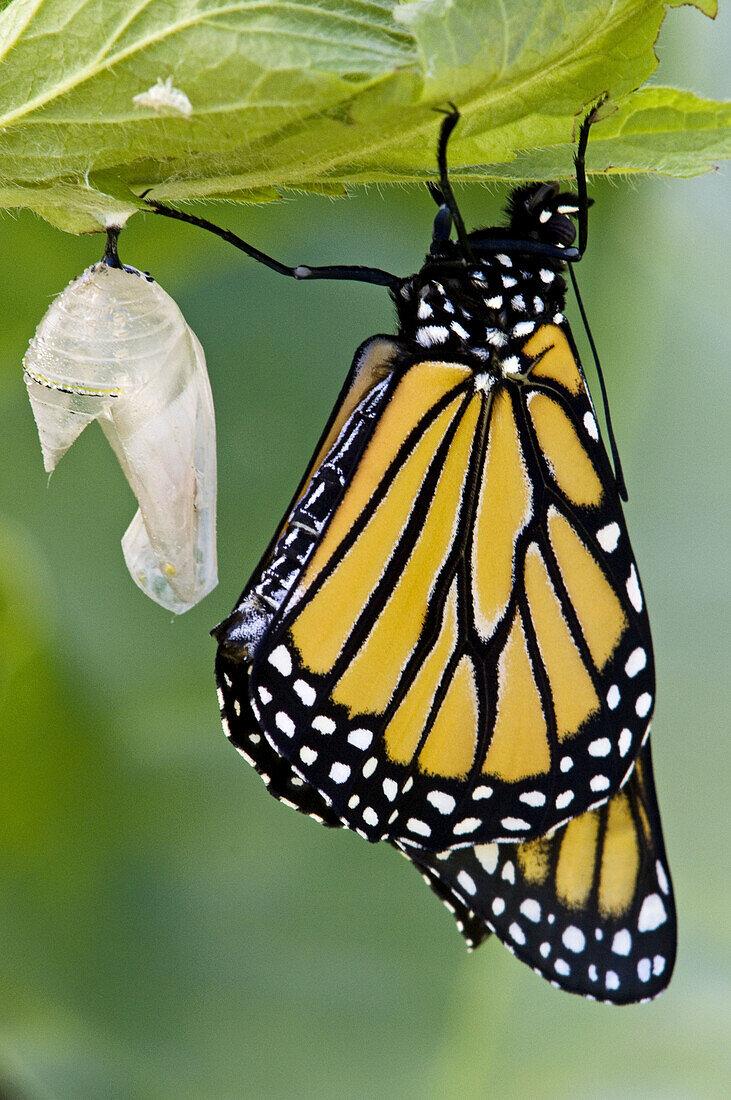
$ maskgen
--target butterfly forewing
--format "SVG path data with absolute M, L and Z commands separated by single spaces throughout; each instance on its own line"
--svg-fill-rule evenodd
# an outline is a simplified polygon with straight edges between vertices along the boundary
M 562 322 L 541 325 L 502 362 L 501 374 L 488 374 L 465 362 L 401 356 L 402 363 L 374 405 L 358 456 L 339 438 L 323 465 L 348 470 L 347 482 L 316 532 L 253 658 L 251 702 L 269 741 L 331 805 L 343 822 L 372 840 L 387 838 L 437 850 L 480 842 L 536 837 L 612 795 L 628 772 L 649 722 L 654 692 L 649 628 L 617 494 L 568 327 Z M 328 499 L 314 475 L 298 506 Z
M 494 931 L 516 956 L 562 989 L 615 1003 L 633 1003 L 657 996 L 669 983 L 675 959 L 676 925 L 674 902 L 654 788 L 649 740 L 625 787 L 600 808 L 578 816 L 551 836 L 520 844 L 487 844 L 439 854 L 410 852 L 412 860 L 450 910 L 460 914 L 461 929 L 471 946 L 477 946 L 487 932 Z

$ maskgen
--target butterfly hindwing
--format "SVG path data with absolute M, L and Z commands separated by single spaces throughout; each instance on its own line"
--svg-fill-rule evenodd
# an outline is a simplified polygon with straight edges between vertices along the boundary
M 457 918 L 469 945 L 476 947 L 487 932 L 493 931 L 520 960 L 563 989 L 620 1005 L 655 998 L 669 983 L 675 959 L 676 922 L 673 896 L 654 787 L 648 740 L 625 787 L 600 808 L 580 815 L 552 835 L 523 844 L 489 844 L 438 854 L 411 851 L 410 858 Z M 481 935 L 474 935 L 482 920 Z
M 531 838 L 612 795 L 628 772 L 649 722 L 654 691 L 649 629 L 620 505 L 568 327 L 562 320 L 538 327 L 520 346 L 498 381 L 462 362 L 406 358 L 391 377 L 368 390 L 321 465 L 348 473 L 347 482 L 331 495 L 331 510 L 322 516 L 254 656 L 250 684 L 252 705 L 271 744 L 324 796 L 344 823 L 373 840 L 388 838 L 436 850 L 483 841 Z M 307 512 L 328 499 L 315 470 L 296 507 Z M 368 424 L 353 462 L 352 420 Z M 293 513 L 282 537 L 302 541 L 302 526 Z

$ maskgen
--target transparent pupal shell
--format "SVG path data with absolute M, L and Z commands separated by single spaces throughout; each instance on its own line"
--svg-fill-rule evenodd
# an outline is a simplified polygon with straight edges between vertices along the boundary
M 167 609 L 180 614 L 196 604 L 217 584 L 216 531 L 216 494 L 217 488 L 214 409 L 203 350 L 173 299 L 149 277 L 132 268 L 111 267 L 103 261 L 87 269 L 56 298 L 39 325 L 24 359 L 25 379 L 40 439 L 45 469 L 50 472 L 88 423 L 98 420 L 139 502 L 139 508 L 121 542 L 131 577 L 146 594 Z

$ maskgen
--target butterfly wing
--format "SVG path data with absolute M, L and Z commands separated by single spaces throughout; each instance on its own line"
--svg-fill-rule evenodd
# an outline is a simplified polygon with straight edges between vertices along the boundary
M 301 778 L 285 758 L 276 753 L 263 735 L 248 701 L 244 701 L 238 710 L 234 705 L 229 711 L 228 698 L 221 692 L 220 703 L 222 724 L 227 737 L 242 758 L 257 772 L 271 795 L 283 804 L 328 827 L 344 828 L 343 824 L 324 800 L 323 796 Z M 428 867 L 416 864 L 427 883 L 454 916 L 460 931 L 464 934 L 471 946 L 477 946 L 491 934 L 482 917 L 454 893 L 449 881 L 442 882 Z M 239 671 L 235 663 L 219 652 L 216 662 L 217 679 L 224 683 Z M 412 857 L 408 850 L 396 849 L 411 863 Z
M 674 966 L 677 934 L 674 901 L 654 785 L 649 739 L 625 787 L 600 808 L 585 813 L 549 836 L 522 844 L 488 844 L 436 854 L 409 848 L 399 848 L 449 910 L 471 949 L 479 945 L 494 932 L 517 957 L 561 989 L 620 1005 L 655 998 L 668 986 Z M 224 727 L 240 754 L 255 768 L 275 798 L 324 824 L 335 828 L 342 825 L 320 795 L 297 775 L 288 761 L 276 753 L 262 735 L 251 710 L 238 716 L 234 741 L 225 702 L 221 704 Z M 224 678 L 231 666 L 219 655 L 217 672 Z
M 499 383 L 462 362 L 408 361 L 363 398 L 321 465 L 341 472 L 341 483 L 329 495 L 314 472 L 297 505 L 305 512 L 322 507 L 310 544 L 292 567 L 288 589 L 256 647 L 248 685 L 239 679 L 233 692 L 249 689 L 252 707 L 268 740 L 325 799 L 343 822 L 371 840 L 392 839 L 434 850 L 498 839 L 530 839 L 611 796 L 629 771 L 650 719 L 654 691 L 649 627 L 619 501 L 578 360 L 565 324 L 542 325 L 511 359 Z M 285 538 L 300 539 L 301 527 L 293 511 Z M 353 447 L 350 437 L 360 422 L 368 424 Z
M 548 837 L 521 844 L 487 844 L 439 854 L 409 851 L 410 858 L 451 910 L 470 910 L 462 931 L 471 947 L 482 941 L 473 931 L 481 920 L 485 932 L 493 931 L 520 960 L 562 989 L 621 1005 L 651 999 L 664 990 L 671 979 L 676 949 L 676 923 L 674 902 L 653 779 L 649 739 L 625 787 L 598 809 L 585 812 Z

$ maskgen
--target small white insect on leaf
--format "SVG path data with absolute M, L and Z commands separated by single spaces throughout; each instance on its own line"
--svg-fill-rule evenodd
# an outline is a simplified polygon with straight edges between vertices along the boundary
M 88 268 L 55 299 L 39 325 L 24 359 L 25 379 L 40 438 L 45 469 L 50 472 L 88 423 L 98 420 L 138 500 L 138 510 L 121 542 L 131 577 L 146 594 L 178 615 L 198 603 L 217 583 L 216 530 L 216 496 L 217 486 L 214 409 L 203 349 L 173 299 L 149 277 L 131 267 L 111 266 L 103 261 Z
M 168 76 L 164 81 L 158 77 L 157 82 L 146 91 L 135 95 L 132 101 L 135 106 L 152 109 L 156 114 L 177 114 L 188 118 L 192 116 L 193 108 L 188 96 L 181 90 L 173 86 L 172 76 Z

